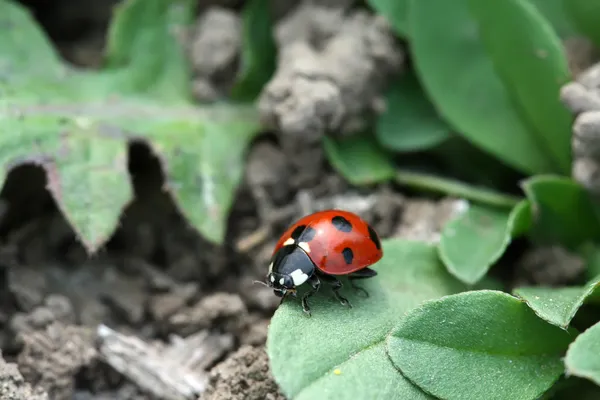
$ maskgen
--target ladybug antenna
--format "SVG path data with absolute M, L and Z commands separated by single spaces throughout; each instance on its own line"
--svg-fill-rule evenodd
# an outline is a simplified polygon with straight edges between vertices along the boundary
M 269 287 L 269 286 L 266 282 L 262 281 L 254 280 L 253 283 L 256 284 L 256 283 L 261 284 L 267 287 Z

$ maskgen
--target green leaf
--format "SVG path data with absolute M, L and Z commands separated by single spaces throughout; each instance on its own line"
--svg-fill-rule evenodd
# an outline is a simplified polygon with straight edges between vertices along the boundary
M 593 41 L 596 46 L 600 46 L 600 28 L 598 21 L 600 18 L 600 3 L 596 0 L 564 0 L 565 2 L 564 7 L 578 29 Z
M 327 157 L 332 166 L 347 180 L 354 185 L 365 185 L 387 181 L 393 178 L 395 174 L 395 169 L 388 153 L 379 146 L 372 134 L 360 134 L 341 139 L 336 139 L 329 137 L 324 137 L 324 149 Z
M 571 0 L 566 1 L 564 0 L 529 0 L 530 3 L 534 5 L 537 10 L 546 18 L 560 37 L 565 39 L 574 36 L 579 36 L 580 34 L 577 29 L 567 11 L 566 3 L 573 1 Z
M 523 205 L 522 201 L 511 211 L 492 207 L 473 204 L 468 205 L 463 212 L 445 225 L 442 230 L 438 251 L 441 259 L 451 274 L 467 284 L 474 284 L 484 277 L 488 270 L 502 255 L 510 244 L 515 225 L 519 225 L 517 231 L 527 222 L 523 216 Z
M 477 147 L 463 137 L 453 133 L 450 137 L 436 147 L 429 149 L 428 153 L 435 161 L 434 165 L 447 176 L 460 177 L 460 180 L 479 185 L 493 187 L 500 191 L 503 188 L 514 188 L 514 180 L 521 178 L 521 174 L 510 167 L 499 163 L 497 158 Z M 478 168 L 472 168 L 475 164 Z
M 523 299 L 534 312 L 541 318 L 556 326 L 566 329 L 579 309 L 584 303 L 588 297 L 592 295 L 600 285 L 600 276 L 583 287 L 545 287 L 541 286 L 529 287 L 522 287 L 514 290 L 514 294 Z
M 270 13 L 270 0 L 251 0 L 246 3 L 242 12 L 243 28 L 243 44 L 241 58 L 241 70 L 238 78 L 230 93 L 233 98 L 241 100 L 252 101 L 259 95 L 265 85 L 271 78 L 275 70 L 277 50 L 272 29 L 272 19 Z
M 586 285 L 582 286 L 558 287 L 534 286 L 530 287 L 529 286 L 516 288 L 513 293 L 525 301 L 532 310 L 541 318 L 556 326 L 566 329 L 576 315 L 583 304 L 595 302 L 600 294 L 600 290 L 596 290 L 600 285 L 600 274 L 598 270 L 600 266 L 600 249 L 594 247 L 586 251 L 586 270 L 588 274 L 595 271 L 596 275 L 593 276 Z
M 188 102 L 191 98 L 191 88 L 188 67 L 183 49 L 174 35 L 192 20 L 193 13 L 192 4 L 189 0 L 152 0 L 148 1 L 128 0 L 115 5 L 113 21 L 109 27 L 104 76 L 108 79 L 102 83 L 108 86 L 108 90 L 131 95 L 148 94 L 154 98 L 172 102 Z M 91 92 L 98 92 L 96 81 L 91 83 Z
M 443 118 L 459 133 L 476 146 L 488 152 L 514 168 L 526 173 L 562 171 L 564 166 L 555 162 L 553 158 L 540 144 L 540 136 L 522 119 L 521 114 L 513 102 L 513 94 L 499 76 L 485 46 L 478 33 L 480 28 L 470 14 L 466 0 L 420 0 L 410 3 L 409 18 L 412 54 L 417 74 L 426 91 Z
M 532 205 L 534 223 L 532 234 L 537 241 L 551 243 L 558 242 L 566 246 L 573 248 L 583 244 L 588 241 L 597 241 L 600 237 L 600 223 L 595 206 L 588 192 L 576 182 L 568 178 L 548 175 L 532 177 L 528 179 L 521 184 Z
M 537 143 L 563 174 L 569 175 L 571 168 L 571 127 L 573 117 L 560 101 L 560 90 L 571 78 L 567 58 L 560 39 L 550 24 L 537 10 L 533 4 L 519 0 L 508 0 L 488 2 L 469 0 L 470 9 L 479 26 L 479 33 L 498 74 L 511 94 L 511 98 L 516 103 L 537 136 Z
M 573 343 L 569 347 L 564 361 L 567 375 L 588 379 L 598 385 L 600 385 L 600 322 L 589 328 L 577 337 Z
M 523 199 L 513 208 L 510 215 L 510 219 L 509 223 L 512 229 L 511 234 L 513 238 L 519 237 L 531 229 L 533 223 L 532 218 L 531 204 L 529 200 Z
M 384 258 L 372 268 L 378 271 L 378 275 L 359 284 L 369 292 L 369 298 L 357 296 L 353 290 L 344 288 L 341 293 L 351 301 L 353 308 L 346 308 L 334 299 L 327 287 L 309 299 L 313 317 L 305 317 L 298 301 L 286 301 L 279 307 L 271 321 L 267 342 L 267 350 L 271 363 L 273 375 L 287 397 L 297 400 L 321 398 L 352 399 L 359 398 L 400 399 L 431 399 L 412 385 L 393 367 L 385 354 L 385 337 L 403 314 L 423 301 L 464 290 L 464 286 L 452 278 L 444 269 L 437 257 L 435 247 L 417 241 L 383 240 Z M 367 371 L 369 379 L 363 379 Z
M 244 149 L 259 129 L 258 112 L 247 105 L 218 104 L 199 108 L 190 102 L 186 59 L 176 36 L 192 16 L 191 2 L 160 0 L 127 0 L 118 6 L 110 29 L 106 69 L 89 72 L 73 70 L 63 64 L 45 36 L 22 6 L 9 1 L 0 1 L 0 25 L 5 28 L 0 38 L 0 139 L 0 163 L 5 169 L 0 177 L 1 187 L 10 168 L 23 163 L 36 163 L 46 170 L 50 192 L 88 250 L 94 252 L 105 243 L 117 226 L 122 210 L 132 199 L 133 194 L 127 167 L 128 142 L 132 139 L 145 141 L 155 150 L 165 169 L 166 179 L 165 189 L 171 191 L 177 206 L 202 235 L 216 243 L 222 242 L 229 208 L 241 175 Z
M 400 152 L 421 151 L 438 145 L 450 136 L 450 129 L 444 121 L 440 119 L 432 105 L 425 95 L 416 77 L 412 72 L 408 72 L 392 85 L 386 95 L 387 110 L 379 116 L 376 126 L 376 137 L 382 145 L 390 150 Z
M 367 0 L 367 3 L 379 14 L 383 15 L 389 22 L 400 37 L 408 38 L 409 34 L 408 17 L 408 11 L 410 3 L 410 0 Z
M 452 295 L 428 302 L 409 312 L 388 337 L 387 344 L 388 355 L 404 376 L 432 395 L 446 399 L 481 400 L 534 400 L 550 388 L 563 372 L 562 357 L 572 338 L 569 333 L 547 323 L 537 317 L 526 304 L 503 292 L 484 290 Z

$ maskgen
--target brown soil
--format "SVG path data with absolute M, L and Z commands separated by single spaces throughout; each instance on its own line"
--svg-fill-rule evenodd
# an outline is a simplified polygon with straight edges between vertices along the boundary
M 436 240 L 441 224 L 448 219 L 456 205 L 450 200 L 409 199 L 390 186 L 361 190 L 351 187 L 326 164 L 319 140 L 330 129 L 347 134 L 359 131 L 371 114 L 382 108 L 380 92 L 392 74 L 403 70 L 404 52 L 383 20 L 364 11 L 351 9 L 349 0 L 311 2 L 319 5 L 291 7 L 295 2 L 281 0 L 273 2 L 280 19 L 275 32 L 280 54 L 277 73 L 258 101 L 265 123 L 278 134 L 261 138 L 251 148 L 247 162 L 246 175 L 231 214 L 226 244 L 220 248 L 209 244 L 187 226 L 162 188 L 158 163 L 144 146 L 137 144 L 130 148 L 130 166 L 137 199 L 124 213 L 118 232 L 98 255 L 89 259 L 46 191 L 44 173 L 35 167 L 21 167 L 11 172 L 0 201 L 1 242 L 0 249 L 0 349 L 0 398 L 5 399 L 107 399 L 196 399 L 202 392 L 205 399 L 284 399 L 270 375 L 264 346 L 269 320 L 279 301 L 267 288 L 251 283 L 263 277 L 276 237 L 293 219 L 318 209 L 337 207 L 354 211 L 373 222 L 381 236 Z M 195 74 L 193 88 L 199 100 L 218 99 L 236 74 L 240 43 L 239 1 L 211 1 L 202 2 L 198 28 L 190 33 L 189 51 Z M 28 0 L 66 60 L 82 66 L 97 67 L 102 57 L 105 29 L 114 0 L 40 2 Z M 25 187 L 17 182 L 34 182 Z

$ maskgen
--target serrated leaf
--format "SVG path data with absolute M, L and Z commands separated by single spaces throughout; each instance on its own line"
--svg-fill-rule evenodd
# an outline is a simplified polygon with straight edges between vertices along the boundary
M 277 50 L 272 29 L 272 18 L 270 12 L 270 0 L 248 0 L 242 11 L 243 35 L 240 73 L 231 92 L 231 96 L 238 100 L 253 101 L 260 93 L 263 87 L 271 78 L 275 70 Z
M 393 165 L 389 154 L 379 146 L 373 135 L 369 134 L 359 134 L 343 139 L 335 139 L 327 136 L 323 139 L 324 149 L 328 159 L 332 166 L 347 180 L 354 185 L 365 185 L 387 181 L 393 178 L 395 174 L 395 169 Z
M 441 259 L 451 274 L 467 284 L 474 284 L 484 277 L 488 270 L 502 255 L 508 247 L 511 241 L 513 233 L 524 229 L 523 225 L 527 223 L 526 216 L 527 210 L 521 201 L 512 211 L 483 205 L 471 204 L 462 212 L 443 227 L 438 250 Z
M 480 28 L 472 17 L 466 0 L 421 0 L 412 2 L 409 8 L 409 19 L 412 55 L 417 74 L 426 91 L 442 117 L 460 134 L 475 145 L 493 155 L 514 168 L 526 173 L 535 173 L 561 171 L 565 168 L 563 160 L 557 165 L 551 153 L 540 145 L 540 134 L 535 132 L 522 118 L 521 113 L 513 102 L 511 89 L 501 80 L 478 32 Z M 569 151 L 569 146 L 561 151 Z
M 387 338 L 387 352 L 395 365 L 407 378 L 427 392 L 444 399 L 481 400 L 534 400 L 550 388 L 563 372 L 562 356 L 573 338 L 570 334 L 538 318 L 526 304 L 503 292 L 484 290 L 456 294 L 427 302 L 407 314 Z
M 0 1 L 0 25 L 6 28 L 0 36 L 0 118 L 0 160 L 6 172 L 0 176 L 0 186 L 11 167 L 26 162 L 38 163 L 47 170 L 49 188 L 60 208 L 90 252 L 103 245 L 115 229 L 122 210 L 133 196 L 127 169 L 127 143 L 132 138 L 147 141 L 159 154 L 168 175 L 167 189 L 172 189 L 175 202 L 201 234 L 219 244 L 223 239 L 227 213 L 241 175 L 244 148 L 258 131 L 259 123 L 256 110 L 246 105 L 221 104 L 199 108 L 189 102 L 189 85 L 186 62 L 176 36 L 191 15 L 191 1 L 129 0 L 120 4 L 109 36 L 107 69 L 101 71 L 87 72 L 73 70 L 62 64 L 48 40 L 22 6 L 9 1 Z M 183 156 L 173 149 L 184 149 Z
M 383 15 L 391 25 L 399 36 L 407 39 L 409 35 L 408 16 L 408 11 L 410 0 L 368 0 L 367 3 L 379 14 Z
M 421 151 L 436 146 L 450 137 L 450 129 L 446 123 L 440 119 L 437 113 L 423 91 L 415 75 L 411 72 L 408 72 L 391 85 L 386 94 L 386 110 L 377 118 L 375 133 L 381 145 L 392 151 L 400 152 Z
M 520 0 L 508 0 L 489 2 L 482 2 L 478 0 L 469 0 L 470 10 L 479 27 L 478 32 L 497 73 L 510 93 L 513 101 L 531 126 L 531 131 L 539 145 L 556 165 L 559 171 L 566 175 L 571 171 L 571 127 L 573 117 L 560 101 L 560 88 L 571 79 L 567 58 L 560 39 L 550 24 L 531 3 Z
M 579 335 L 569 347 L 565 359 L 566 374 L 569 375 L 587 379 L 593 382 L 597 385 L 600 385 L 600 321 Z
M 215 243 L 222 243 L 226 233 L 226 222 L 230 208 L 233 203 L 237 183 L 242 179 L 246 148 L 253 136 L 259 129 L 257 122 L 252 120 L 255 116 L 255 109 L 237 107 L 228 120 L 227 115 L 232 111 L 225 107 L 220 121 L 205 120 L 189 127 L 172 125 L 162 126 L 160 130 L 148 131 L 151 145 L 159 156 L 165 173 L 166 185 L 183 215 L 202 232 L 205 237 Z M 174 137 L 168 134 L 177 128 L 179 134 Z
M 271 363 L 273 375 L 287 397 L 297 400 L 334 397 L 338 399 L 372 398 L 391 399 L 431 399 L 404 379 L 402 375 L 392 367 L 384 352 L 384 339 L 401 315 L 425 300 L 464 290 L 464 286 L 450 276 L 438 260 L 435 247 L 417 241 L 383 240 L 384 258 L 372 267 L 379 275 L 360 284 L 370 295 L 367 299 L 356 295 L 353 290 L 344 288 L 341 293 L 349 299 L 353 306 L 350 310 L 338 303 L 326 287 L 309 299 L 313 317 L 304 316 L 299 301 L 286 301 L 279 307 L 271 321 L 267 342 L 267 350 Z M 369 379 L 364 379 L 367 370 Z
M 522 184 L 523 189 L 531 203 L 533 215 L 533 223 L 532 234 L 534 238 L 540 242 L 551 243 L 560 243 L 571 248 L 576 247 L 590 241 L 598 241 L 600 237 L 600 223 L 596 208 L 588 192 L 581 185 L 569 178 L 549 175 L 537 176 L 525 180 Z

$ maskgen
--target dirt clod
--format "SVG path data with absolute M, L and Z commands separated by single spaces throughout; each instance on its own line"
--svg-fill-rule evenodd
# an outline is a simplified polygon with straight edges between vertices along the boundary
M 434 201 L 425 199 L 406 201 L 402 215 L 402 219 L 394 236 L 414 240 L 419 240 L 431 243 L 439 243 L 441 230 L 445 224 L 468 206 L 467 201 L 450 198 L 446 198 L 439 201 Z
M 29 383 L 25 381 L 22 375 L 19 371 L 16 364 L 12 363 L 6 363 L 0 355 L 0 398 L 4 400 L 50 400 L 47 394 L 43 389 L 37 388 L 34 389 Z
M 208 388 L 201 398 L 203 400 L 285 400 L 269 372 L 268 356 L 263 348 L 246 345 L 240 348 L 227 359 L 213 368 L 210 373 Z
M 11 320 L 11 330 L 16 334 L 17 338 L 22 338 L 24 334 L 40 330 L 44 330 L 47 326 L 55 322 L 66 324 L 75 324 L 75 314 L 71 303 L 68 298 L 61 295 L 50 295 L 45 299 L 44 304 L 37 307 L 29 313 L 16 313 Z
M 163 322 L 169 319 L 172 315 L 176 314 L 187 305 L 190 300 L 197 294 L 198 288 L 196 284 L 191 283 L 189 284 L 179 285 L 169 292 L 156 294 L 150 299 L 149 308 L 151 314 L 155 320 Z
M 175 331 L 182 335 L 186 335 L 201 329 L 212 327 L 218 324 L 230 331 L 237 331 L 243 324 L 243 318 L 247 313 L 246 307 L 239 295 L 222 292 L 213 294 L 202 299 L 194 305 L 172 316 L 169 321 Z
M 573 126 L 572 142 L 573 156 L 572 172 L 573 178 L 592 193 L 596 198 L 600 198 L 600 62 L 587 69 L 578 76 L 577 80 L 564 85 L 561 90 L 561 99 L 576 117 Z
M 318 140 L 327 131 L 355 132 L 363 127 L 365 113 L 376 111 L 376 105 L 380 103 L 380 91 L 391 75 L 400 71 L 404 60 L 403 51 L 395 39 L 392 29 L 383 18 L 361 11 L 352 11 L 305 1 L 277 23 L 275 36 L 279 50 L 277 73 L 263 91 L 258 105 L 265 123 L 281 132 L 285 136 L 302 136 L 307 144 Z
M 585 261 L 579 256 L 569 252 L 562 247 L 556 246 L 546 246 L 532 249 L 523 256 L 518 264 L 517 276 L 515 286 L 537 285 L 556 286 L 562 286 L 572 282 L 581 275 L 585 267 Z
M 231 10 L 218 6 L 214 6 L 209 8 L 200 15 L 191 34 L 189 51 L 194 73 L 193 92 L 198 101 L 214 101 L 224 94 L 225 89 L 233 82 L 235 75 L 237 62 L 241 48 L 242 35 L 241 30 L 241 21 L 239 15 Z
M 23 349 L 19 354 L 17 361 L 21 372 L 26 380 L 34 385 L 44 389 L 51 399 L 64 400 L 71 399 L 74 392 L 74 378 L 81 368 L 89 365 L 95 358 L 97 354 L 93 344 L 93 332 L 87 328 L 55 322 L 47 326 L 44 330 L 30 332 L 22 334 Z

